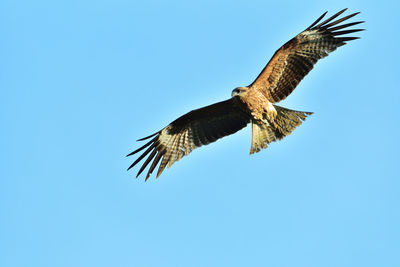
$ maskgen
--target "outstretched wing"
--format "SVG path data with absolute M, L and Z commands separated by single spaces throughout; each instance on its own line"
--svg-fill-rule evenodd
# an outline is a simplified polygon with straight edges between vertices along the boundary
M 278 50 L 277 50 L 272 58 L 250 87 L 260 90 L 269 100 L 274 103 L 283 100 L 292 92 L 302 79 L 306 76 L 316 63 L 320 59 L 327 56 L 329 52 L 336 50 L 340 46 L 345 45 L 347 41 L 358 39 L 358 37 L 342 37 L 342 35 L 357 32 L 364 29 L 358 29 L 342 30 L 342 29 L 365 22 L 361 21 L 338 25 L 344 21 L 360 13 L 355 13 L 334 21 L 332 21 L 348 9 L 344 9 L 321 23 L 317 24 L 326 14 L 326 12 L 304 31 L 299 34 L 285 44 Z
M 193 149 L 213 142 L 223 137 L 234 133 L 245 127 L 250 121 L 250 116 L 246 111 L 241 109 L 236 98 L 234 98 L 192 111 L 182 116 L 174 121 L 162 130 L 148 137 L 137 140 L 139 141 L 156 136 L 143 146 L 128 155 L 129 157 L 147 147 L 147 150 L 127 169 L 129 170 L 150 153 L 146 160 L 138 172 L 137 177 L 145 169 L 149 162 L 153 160 L 146 177 L 146 181 L 161 159 L 161 163 L 157 173 L 157 178 L 167 166 L 169 167 L 175 162 L 179 160 L 184 156 L 189 154 Z

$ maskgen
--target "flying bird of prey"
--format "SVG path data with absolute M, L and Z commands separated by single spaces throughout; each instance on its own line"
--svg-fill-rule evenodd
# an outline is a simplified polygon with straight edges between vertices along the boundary
M 281 139 L 288 135 L 312 113 L 292 110 L 274 104 L 288 96 L 319 60 L 346 43 L 360 37 L 349 37 L 344 35 L 360 31 L 364 29 L 349 29 L 347 28 L 364 22 L 362 21 L 340 24 L 359 13 L 354 13 L 336 20 L 346 9 L 321 22 L 327 11 L 306 29 L 278 49 L 266 66 L 251 85 L 243 87 L 239 87 L 233 90 L 230 99 L 191 111 L 175 120 L 161 130 L 137 141 L 153 138 L 144 145 L 126 156 L 130 156 L 147 148 L 133 163 L 128 169 L 129 170 L 144 158 L 149 155 L 138 172 L 137 177 L 141 174 L 148 164 L 152 161 L 145 180 L 147 180 L 157 165 L 161 161 L 157 174 L 157 179 L 167 165 L 169 167 L 196 148 L 213 142 L 223 137 L 234 133 L 245 127 L 248 123 L 252 122 L 252 140 L 250 154 L 258 152 L 270 143 Z

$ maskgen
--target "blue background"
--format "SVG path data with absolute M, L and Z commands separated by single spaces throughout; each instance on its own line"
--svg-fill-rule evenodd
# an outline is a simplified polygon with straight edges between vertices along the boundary
M 232 1 L 217 2 L 104 0 L 100 1 L 20 1 L 2 0 L 0 4 L 0 116 L 1 121 L 0 198 L 0 266 L 325 266 L 400 266 L 400 247 L 399 116 L 398 4 L 394 1 L 315 1 Z M 289 137 L 250 157 L 251 127 L 195 151 L 165 171 L 157 181 L 153 176 L 144 184 L 144 177 L 134 179 L 138 168 L 125 171 L 134 159 L 124 156 L 140 145 L 135 140 L 153 133 L 188 111 L 229 98 L 233 88 L 251 83 L 278 47 L 308 26 L 327 9 L 331 15 L 347 6 L 350 12 L 362 11 L 353 21 L 366 20 L 365 31 L 355 35 L 363 38 L 342 47 L 320 62 L 282 105 L 289 108 L 316 112 Z

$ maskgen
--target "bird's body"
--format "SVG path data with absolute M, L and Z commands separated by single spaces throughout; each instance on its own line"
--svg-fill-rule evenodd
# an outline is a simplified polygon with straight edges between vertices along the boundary
M 240 102 L 244 105 L 246 111 L 250 112 L 251 116 L 253 120 L 259 120 L 264 121 L 268 118 L 272 120 L 276 117 L 277 112 L 273 105 L 264 94 L 260 91 L 254 88 L 244 87 L 240 87 L 240 92 L 236 94 L 234 92 L 232 95 L 233 97 L 237 97 Z
M 359 13 L 352 14 L 332 22 L 337 17 L 347 9 L 345 9 L 317 25 L 326 13 L 317 19 L 312 25 L 278 49 L 267 65 L 251 85 L 234 89 L 230 99 L 191 111 L 175 120 L 162 130 L 141 140 L 153 137 L 148 143 L 128 155 L 132 155 L 146 148 L 145 152 L 128 168 L 130 169 L 150 153 L 148 157 L 138 172 L 137 177 L 152 160 L 153 160 L 146 177 L 147 179 L 160 161 L 160 166 L 157 173 L 157 178 L 167 166 L 170 166 L 197 147 L 211 143 L 222 137 L 232 134 L 245 127 L 248 123 L 252 121 L 252 141 L 250 154 L 258 152 L 272 142 L 280 140 L 291 133 L 296 127 L 300 125 L 311 112 L 293 111 L 274 104 L 284 99 L 295 89 L 298 84 L 309 72 L 317 61 L 351 40 L 357 39 L 357 37 L 341 37 L 340 35 L 356 32 L 361 29 L 345 30 L 340 30 L 363 22 L 349 23 L 335 26 Z

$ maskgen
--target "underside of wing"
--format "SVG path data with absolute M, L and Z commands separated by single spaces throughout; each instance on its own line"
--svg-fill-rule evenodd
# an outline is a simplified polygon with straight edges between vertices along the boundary
M 350 41 L 359 38 L 355 37 L 341 36 L 347 34 L 364 30 L 362 29 L 347 29 L 348 27 L 363 23 L 363 21 L 353 22 L 345 24 L 340 24 L 360 13 L 354 13 L 339 19 L 334 20 L 339 16 L 347 9 L 344 9 L 319 24 L 327 12 L 326 12 L 304 31 L 289 41 L 276 51 L 274 55 L 267 65 L 256 79 L 250 86 L 259 90 L 273 103 L 278 102 L 286 98 L 296 87 L 300 82 L 310 71 L 319 59 L 326 57 L 329 53 L 346 44 L 346 41 Z
M 128 169 L 128 170 L 134 166 L 148 155 L 148 156 L 137 175 L 138 177 L 152 160 L 152 163 L 147 174 L 146 181 L 161 160 L 157 173 L 157 177 L 162 173 L 166 166 L 170 167 L 175 162 L 179 160 L 184 156 L 189 154 L 193 149 L 213 142 L 223 137 L 234 133 L 245 127 L 250 121 L 250 116 L 240 108 L 235 98 L 221 102 L 192 111 L 182 116 L 174 121 L 162 130 L 148 137 L 137 140 L 139 141 L 152 138 L 148 143 L 128 155 L 129 156 L 133 155 L 146 148 L 147 148 Z

